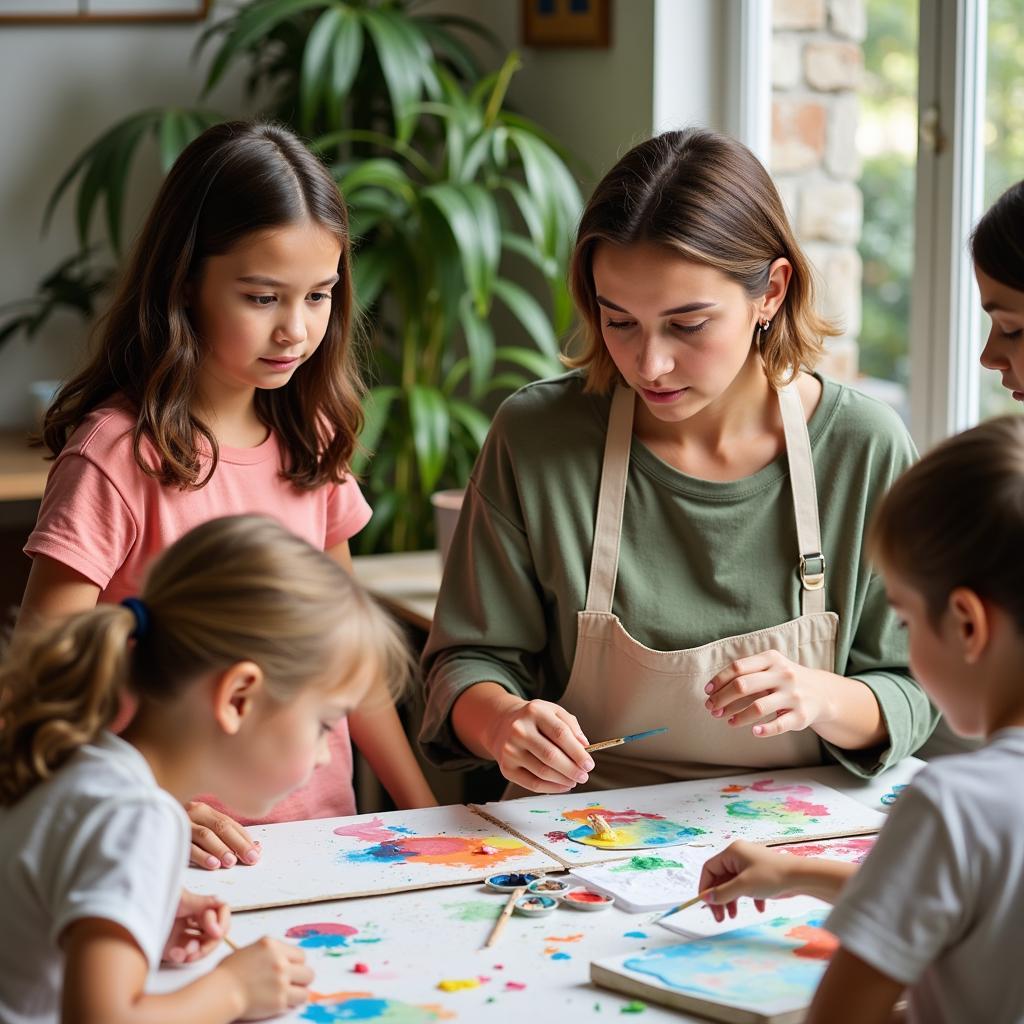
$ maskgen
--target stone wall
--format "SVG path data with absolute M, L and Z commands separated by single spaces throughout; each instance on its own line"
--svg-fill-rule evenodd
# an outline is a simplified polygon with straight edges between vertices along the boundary
M 764 0 L 773 4 L 772 84 L 773 88 L 771 170 L 799 237 L 818 274 L 820 310 L 839 323 L 845 334 L 831 341 L 824 372 L 845 381 L 857 375 L 857 342 L 861 321 L 861 261 L 857 250 L 862 225 L 862 197 L 858 184 L 860 165 L 856 147 L 858 95 L 863 69 L 862 42 L 866 33 L 865 0 Z

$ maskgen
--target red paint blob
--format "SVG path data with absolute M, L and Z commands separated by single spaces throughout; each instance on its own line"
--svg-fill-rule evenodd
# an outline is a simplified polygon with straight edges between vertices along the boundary
M 610 898 L 602 894 L 586 890 L 570 892 L 563 897 L 566 901 L 594 904 L 599 903 L 610 902 Z
M 369 973 L 370 968 L 366 963 L 358 962 L 353 965 L 353 972 L 360 974 L 365 974 Z

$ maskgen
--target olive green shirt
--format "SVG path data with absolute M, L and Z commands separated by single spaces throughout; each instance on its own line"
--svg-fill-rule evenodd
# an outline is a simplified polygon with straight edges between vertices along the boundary
M 452 544 L 424 660 L 427 700 L 420 740 L 429 759 L 446 768 L 463 768 L 481 764 L 456 738 L 450 722 L 451 705 L 468 686 L 489 679 L 520 697 L 558 702 L 567 685 L 575 652 L 577 614 L 585 605 L 610 395 L 585 394 L 582 374 L 572 373 L 524 387 L 500 407 L 475 467 Z M 783 623 L 801 614 L 797 535 L 785 453 L 754 475 L 731 482 L 709 482 L 678 472 L 634 437 L 631 450 L 613 611 L 636 641 L 656 650 L 681 650 Z M 876 694 L 888 732 L 888 746 L 849 752 L 825 743 L 829 755 L 858 775 L 870 775 L 917 750 L 932 732 L 938 715 L 907 669 L 907 641 L 887 603 L 882 583 L 866 563 L 863 540 L 871 510 L 895 478 L 917 458 L 905 427 L 890 408 L 850 388 L 824 379 L 821 399 L 809 422 L 826 566 L 826 607 L 840 616 L 835 672 L 861 680 Z

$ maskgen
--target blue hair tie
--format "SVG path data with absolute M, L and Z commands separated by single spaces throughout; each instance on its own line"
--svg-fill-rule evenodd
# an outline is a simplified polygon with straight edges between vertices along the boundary
M 144 638 L 149 631 L 150 621 L 149 611 L 141 598 L 129 597 L 120 601 L 121 605 L 129 609 L 135 617 L 135 628 L 132 635 L 137 641 Z

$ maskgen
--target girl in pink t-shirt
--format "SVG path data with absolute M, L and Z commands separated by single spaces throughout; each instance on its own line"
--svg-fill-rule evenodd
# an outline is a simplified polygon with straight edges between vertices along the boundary
M 279 126 L 236 122 L 211 127 L 184 150 L 164 182 L 128 263 L 111 308 L 99 328 L 98 349 L 90 364 L 61 389 L 45 420 L 43 438 L 55 457 L 38 519 L 25 550 L 33 559 L 21 615 L 62 616 L 136 594 L 149 561 L 196 524 L 235 512 L 268 514 L 350 570 L 349 540 L 372 514 L 348 468 L 362 420 L 350 335 L 352 304 L 347 211 L 335 183 L 321 163 L 290 133 Z M 392 703 L 381 695 L 341 722 L 331 738 L 332 762 L 261 821 L 277 821 L 355 813 L 349 732 L 399 808 L 435 804 Z M 191 804 L 194 864 L 211 868 L 258 860 L 258 851 L 234 817 L 202 800 Z

